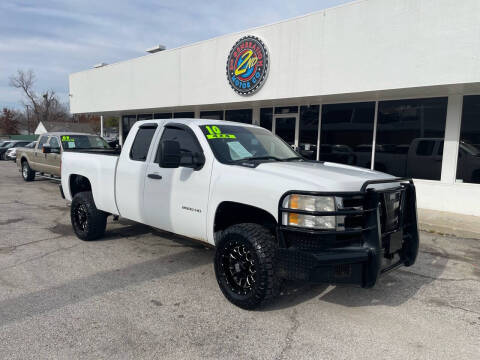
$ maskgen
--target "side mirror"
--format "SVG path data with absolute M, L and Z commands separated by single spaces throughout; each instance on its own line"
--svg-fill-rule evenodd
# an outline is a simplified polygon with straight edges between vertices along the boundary
M 42 149 L 42 153 L 47 154 L 51 153 L 52 151 L 51 147 L 48 145 L 43 145 Z
M 161 148 L 160 161 L 159 165 L 163 168 L 178 168 L 180 165 L 181 155 L 180 146 L 179 142 L 172 140 L 165 140 L 161 142 Z
M 199 152 L 195 153 L 191 153 L 183 154 L 181 163 L 180 165 L 182 166 L 191 168 L 196 171 L 201 169 L 204 165 L 206 160 L 205 161 L 205 157 L 203 153 L 197 153 Z

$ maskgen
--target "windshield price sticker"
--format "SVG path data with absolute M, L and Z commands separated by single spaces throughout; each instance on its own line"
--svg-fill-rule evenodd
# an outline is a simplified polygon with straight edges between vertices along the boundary
M 75 140 L 74 138 L 70 138 L 70 136 L 64 135 L 62 137 L 62 142 L 74 142 Z
M 208 132 L 208 134 L 206 134 L 207 139 L 211 139 L 226 138 L 235 139 L 236 137 L 235 135 L 231 134 L 223 134 L 220 129 L 216 126 L 205 126 Z

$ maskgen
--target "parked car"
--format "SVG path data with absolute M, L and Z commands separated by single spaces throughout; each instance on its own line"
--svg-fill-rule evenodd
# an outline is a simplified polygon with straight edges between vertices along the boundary
M 20 148 L 17 152 L 17 164 L 25 181 L 30 181 L 34 180 L 36 172 L 38 172 L 55 176 L 60 176 L 61 160 L 61 154 L 65 149 L 74 150 L 83 150 L 88 149 L 94 151 L 100 149 L 110 151 L 114 151 L 100 136 L 82 133 L 47 133 L 40 136 L 36 145 L 31 148 Z
M 62 155 L 61 193 L 71 204 L 71 222 L 77 237 L 83 240 L 94 240 L 103 236 L 108 215 L 120 216 L 167 231 L 212 244 L 216 247 L 214 269 L 220 289 L 229 301 L 242 308 L 253 309 L 274 298 L 283 279 L 333 283 L 348 283 L 373 287 L 379 276 L 401 265 L 410 266 L 415 262 L 418 250 L 418 240 L 415 189 L 411 180 L 348 165 L 305 160 L 287 144 L 267 130 L 257 126 L 221 121 L 194 119 L 142 120 L 134 124 L 119 155 L 86 149 L 74 152 L 65 149 Z
M 8 141 L 4 141 L 0 146 L 0 160 L 7 160 L 6 153 L 8 149 L 20 147 L 27 145 L 31 141 L 19 140 L 10 140 Z
M 9 160 L 16 161 L 16 157 L 17 149 L 21 147 L 20 146 L 18 147 L 14 147 L 7 150 L 6 155 L 6 159 Z M 22 147 L 27 148 L 33 148 L 36 144 L 38 142 L 34 141 L 33 141 Z

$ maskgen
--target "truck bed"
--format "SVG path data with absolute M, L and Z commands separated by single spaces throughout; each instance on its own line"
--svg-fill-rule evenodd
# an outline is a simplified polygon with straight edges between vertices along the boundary
M 116 169 L 119 157 L 118 151 L 114 151 L 102 149 L 90 149 L 80 150 L 78 149 L 73 151 L 64 151 L 62 155 L 62 186 L 66 198 L 71 201 L 72 197 L 70 193 L 70 182 L 71 176 L 83 176 L 89 179 L 97 208 L 113 214 L 118 215 L 118 211 L 115 199 L 115 179 Z

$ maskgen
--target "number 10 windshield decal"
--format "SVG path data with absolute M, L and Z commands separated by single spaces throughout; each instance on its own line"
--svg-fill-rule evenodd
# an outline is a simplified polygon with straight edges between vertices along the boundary
M 264 44 L 259 38 L 252 36 L 246 36 L 237 41 L 232 48 L 227 59 L 227 77 L 232 88 L 238 93 L 244 95 L 250 95 L 258 91 L 265 81 L 268 71 L 269 56 L 266 48 Z
M 231 134 L 223 134 L 219 127 L 215 126 L 205 126 L 206 129 L 208 133 L 206 135 L 207 139 L 215 139 L 226 138 L 235 139 L 236 137 L 235 135 Z

